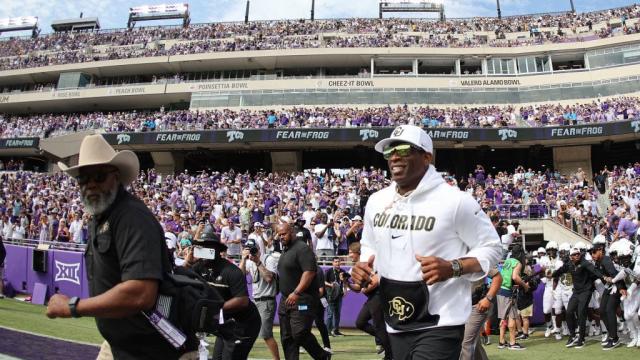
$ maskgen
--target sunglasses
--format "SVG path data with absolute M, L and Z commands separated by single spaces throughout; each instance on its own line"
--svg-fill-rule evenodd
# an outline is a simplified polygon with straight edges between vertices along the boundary
M 113 171 L 102 172 L 98 172 L 87 174 L 81 174 L 75 177 L 76 180 L 79 185 L 85 185 L 89 183 L 92 179 L 95 183 L 100 184 L 104 182 L 107 178 L 109 174 L 117 172 L 117 170 L 111 170 Z
M 410 155 L 412 150 L 414 150 L 418 151 L 419 150 L 415 147 L 409 144 L 403 144 L 392 147 L 390 146 L 385 147 L 383 151 L 383 157 L 385 160 L 389 160 L 391 156 L 396 152 L 398 156 L 402 157 L 406 157 Z

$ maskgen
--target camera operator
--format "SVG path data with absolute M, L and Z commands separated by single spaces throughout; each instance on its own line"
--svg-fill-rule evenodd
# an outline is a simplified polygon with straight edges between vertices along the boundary
M 325 284 L 327 292 L 328 308 L 327 322 L 329 332 L 333 336 L 344 336 L 339 330 L 341 311 L 343 298 L 347 290 L 347 277 L 351 276 L 341 268 L 341 261 L 339 257 L 334 257 L 332 260 L 332 268 L 325 270 Z
M 221 242 L 219 236 L 214 233 L 212 228 L 208 227 L 187 253 L 185 267 L 191 268 L 195 272 L 216 288 L 225 301 L 222 309 L 225 323 L 221 335 L 217 337 L 214 348 L 214 359 L 247 359 L 260 330 L 260 315 L 255 305 L 249 300 L 245 276 L 240 269 L 221 256 L 227 249 L 226 245 Z
M 273 359 L 280 359 L 278 347 L 273 335 L 273 324 L 276 310 L 277 280 L 277 268 L 280 253 L 262 254 L 258 245 L 252 238 L 246 242 L 242 251 L 242 257 L 239 266 L 244 275 L 250 273 L 252 281 L 252 289 L 253 299 L 260 315 L 262 323 L 261 324 L 259 337 L 264 340 L 271 354 Z

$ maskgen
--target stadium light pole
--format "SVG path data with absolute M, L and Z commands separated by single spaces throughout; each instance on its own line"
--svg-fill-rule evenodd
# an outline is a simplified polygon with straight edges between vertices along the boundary
M 574 14 L 575 12 L 575 8 L 573 0 L 570 0 L 571 10 Z
M 314 12 L 315 4 L 315 0 L 312 0 L 311 3 L 311 14 L 310 18 L 313 22 L 314 18 Z
M 499 0 L 495 0 L 497 1 L 497 13 L 498 19 L 501 19 L 501 13 L 500 2 Z
M 250 4 L 250 0 L 247 0 L 246 7 L 245 15 L 245 19 L 244 22 L 247 23 L 249 22 L 249 12 Z

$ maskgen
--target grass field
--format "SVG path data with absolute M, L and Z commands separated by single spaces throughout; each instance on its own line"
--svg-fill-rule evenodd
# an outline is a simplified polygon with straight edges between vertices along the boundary
M 66 319 L 58 319 L 52 320 L 45 317 L 45 307 L 4 298 L 0 303 L 0 326 L 68 340 L 97 344 L 101 343 L 102 339 L 92 318 Z M 594 360 L 598 359 L 635 360 L 640 359 L 640 348 L 627 349 L 625 346 L 606 352 L 602 350 L 598 339 L 590 339 L 584 349 L 568 349 L 564 347 L 566 339 L 559 341 L 543 338 L 539 330 L 534 334 L 530 340 L 522 342 L 528 349 L 521 351 L 497 350 L 497 337 L 492 336 L 490 345 L 486 348 L 489 358 L 493 360 L 513 359 L 522 360 L 580 360 L 585 359 Z M 379 359 L 375 352 L 375 346 L 372 338 L 359 331 L 349 329 L 342 331 L 348 336 L 331 338 L 332 346 L 335 360 L 350 359 Z M 254 359 L 266 359 L 270 358 L 263 341 L 258 339 L 250 356 Z M 300 359 L 311 359 L 307 355 L 302 355 Z M 279 331 L 275 329 L 276 339 L 279 339 Z M 0 339 L 0 355 L 2 351 L 2 339 Z M 209 340 L 213 344 L 213 338 Z

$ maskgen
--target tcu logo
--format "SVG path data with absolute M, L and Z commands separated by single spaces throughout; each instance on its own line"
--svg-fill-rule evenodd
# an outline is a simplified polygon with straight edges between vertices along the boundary
M 370 130 L 362 129 L 364 130 L 360 130 L 359 136 L 360 135 L 362 139 L 362 141 L 366 141 L 369 139 L 376 139 L 380 136 L 379 135 L 378 131 L 374 130 Z
M 498 131 L 498 135 L 501 137 L 501 141 L 504 141 L 508 139 L 516 139 L 518 135 L 517 132 L 517 131 L 509 129 L 501 129 Z
M 232 142 L 236 140 L 242 140 L 244 136 L 244 133 L 240 131 L 227 131 L 226 135 L 228 138 L 228 142 Z
M 631 122 L 631 126 L 634 130 L 634 133 L 636 133 L 640 132 L 640 120 L 636 120 L 636 121 Z
M 389 303 L 389 317 L 397 316 L 400 321 L 411 318 L 415 310 L 413 304 L 407 301 L 401 297 L 394 297 Z
M 129 143 L 131 139 L 130 135 L 126 134 L 118 134 L 117 136 L 117 140 L 118 144 L 127 143 Z
M 55 281 L 67 281 L 75 284 L 80 285 L 79 271 L 80 269 L 80 263 L 68 264 L 60 262 L 56 260 L 55 263 L 56 270 Z
M 401 127 L 397 127 L 393 132 L 392 135 L 393 137 L 397 137 L 401 135 L 404 131 L 405 130 Z

